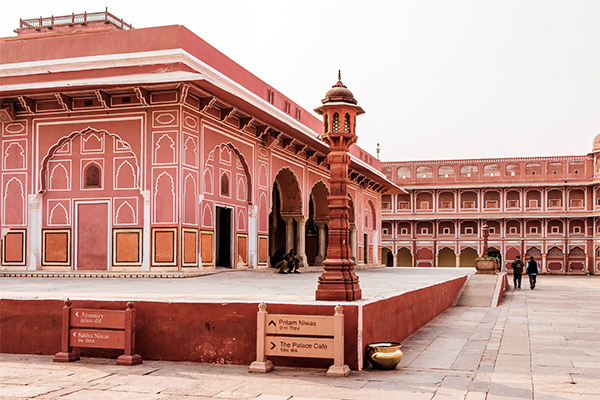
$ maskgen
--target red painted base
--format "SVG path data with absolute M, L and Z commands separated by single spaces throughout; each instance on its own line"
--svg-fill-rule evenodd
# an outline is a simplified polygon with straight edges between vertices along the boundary
M 355 284 L 346 283 L 336 284 L 329 283 L 325 284 L 320 283 L 316 291 L 315 296 L 316 300 L 321 301 L 349 301 L 360 300 L 362 297 L 362 292 L 357 283 Z
M 354 272 L 353 261 L 346 259 L 328 259 L 324 261 L 324 271 L 318 281 L 318 287 L 315 294 L 316 300 L 329 301 L 352 301 L 361 299 L 362 295 L 362 291 L 360 288 L 358 278 Z
M 55 354 L 54 358 L 54 362 L 71 362 L 76 361 L 80 359 L 80 355 L 78 352 L 72 351 L 74 352 L 59 352 Z
M 117 358 L 117 360 L 116 364 L 119 365 L 123 365 L 130 366 L 140 364 L 143 362 L 141 356 L 137 354 L 133 354 L 135 355 L 122 355 Z

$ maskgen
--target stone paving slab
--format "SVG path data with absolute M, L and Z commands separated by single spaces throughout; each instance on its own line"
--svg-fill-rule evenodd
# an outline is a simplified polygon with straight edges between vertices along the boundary
M 116 366 L 113 360 L 86 358 L 71 364 L 53 363 L 50 356 L 0 354 L 0 399 L 176 399 L 199 400 L 205 399 L 312 400 L 359 399 L 496 400 L 521 399 L 542 400 L 599 399 L 598 384 L 600 380 L 600 335 L 587 336 L 597 329 L 600 321 L 600 277 L 541 276 L 535 290 L 508 291 L 498 308 L 456 307 L 448 310 L 403 342 L 404 357 L 395 371 L 356 371 L 346 378 L 328 378 L 324 370 L 280 368 L 269 374 L 249 374 L 246 366 L 219 365 L 150 361 L 131 367 Z

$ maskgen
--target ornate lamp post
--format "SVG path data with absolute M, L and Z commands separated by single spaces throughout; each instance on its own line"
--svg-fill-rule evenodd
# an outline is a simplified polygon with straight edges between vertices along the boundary
M 489 228 L 486 222 L 484 220 L 484 223 L 482 227 L 483 245 L 483 257 L 487 257 L 488 255 L 488 242 L 489 232 Z
M 326 259 L 323 263 L 324 270 L 318 281 L 318 287 L 316 291 L 316 300 L 352 301 L 360 299 L 362 295 L 357 276 L 354 272 L 354 262 L 351 257 L 349 230 L 349 209 L 350 199 L 348 193 L 348 171 L 350 160 L 348 149 L 358 139 L 355 132 L 356 122 L 356 116 L 365 112 L 358 104 L 353 95 L 341 81 L 341 74 L 338 72 L 338 81 L 326 94 L 321 106 L 315 109 L 318 114 L 323 115 L 324 128 L 322 138 L 329 146 L 330 152 L 326 158 L 330 166 L 329 225 L 329 242 Z

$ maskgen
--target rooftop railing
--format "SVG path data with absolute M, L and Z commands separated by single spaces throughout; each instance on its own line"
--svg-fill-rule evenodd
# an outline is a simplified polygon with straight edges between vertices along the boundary
M 85 24 L 91 22 L 101 22 L 110 23 L 121 29 L 133 29 L 132 25 L 126 23 L 106 10 L 103 12 L 88 13 L 86 12 L 77 14 L 73 13 L 71 15 L 61 16 L 41 17 L 33 19 L 20 19 L 20 29 L 34 29 L 38 30 L 42 28 L 78 24 Z

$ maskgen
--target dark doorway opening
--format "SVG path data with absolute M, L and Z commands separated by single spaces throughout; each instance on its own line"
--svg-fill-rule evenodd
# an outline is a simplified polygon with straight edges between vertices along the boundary
M 488 250 L 488 256 L 490 257 L 494 257 L 498 259 L 498 264 L 499 266 L 503 265 L 502 255 L 500 251 L 497 249 L 493 247 L 489 247 Z
M 230 268 L 232 267 L 231 260 L 231 237 L 232 215 L 231 209 L 217 206 L 216 211 L 216 266 Z

